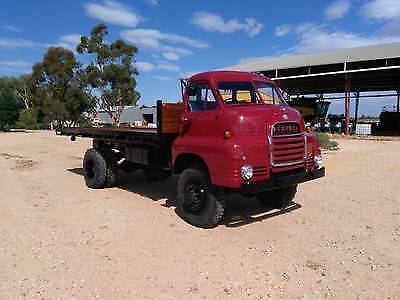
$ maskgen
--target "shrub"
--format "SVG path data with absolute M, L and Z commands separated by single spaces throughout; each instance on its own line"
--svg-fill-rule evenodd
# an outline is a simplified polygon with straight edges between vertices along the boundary
M 327 133 L 316 133 L 317 136 L 319 140 L 321 148 L 328 150 L 338 150 L 338 143 L 335 141 L 331 141 Z
M 19 111 L 17 100 L 12 94 L 5 94 L 1 89 L 1 85 L 0 87 L 0 128 L 5 128 L 5 129 L 12 125 L 18 119 Z
M 39 126 L 37 122 L 37 111 L 31 108 L 27 108 L 29 109 L 25 109 L 20 112 L 19 118 L 15 125 L 16 128 L 25 129 L 39 129 Z

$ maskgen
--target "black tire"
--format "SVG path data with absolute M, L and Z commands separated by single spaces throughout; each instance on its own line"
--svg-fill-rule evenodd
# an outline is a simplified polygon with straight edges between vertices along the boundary
M 167 171 L 160 167 L 147 167 L 143 168 L 143 173 L 147 180 L 152 181 L 161 181 L 166 179 L 170 177 L 171 175 L 171 173 Z
M 118 170 L 117 157 L 114 152 L 110 149 L 101 149 L 100 151 L 105 159 L 106 161 L 106 181 L 105 186 L 108 187 L 112 187 L 116 185 L 118 176 Z
M 224 213 L 224 208 L 220 201 L 213 195 L 209 178 L 203 171 L 196 169 L 186 169 L 180 176 L 177 187 L 177 197 L 178 195 L 177 208 L 178 214 L 189 223 L 198 227 L 205 228 L 211 228 L 216 226 L 222 218 Z
M 91 188 L 98 189 L 106 187 L 107 169 L 107 165 L 106 160 L 102 153 L 97 150 L 92 148 L 92 149 L 87 150 L 84 156 L 83 165 L 84 177 L 86 185 Z
M 265 192 L 262 193 L 257 195 L 256 198 L 261 202 L 267 206 L 278 209 L 283 209 L 289 206 L 292 201 L 294 198 L 297 191 L 297 185 L 292 185 L 294 186 L 291 186 L 274 190 Z

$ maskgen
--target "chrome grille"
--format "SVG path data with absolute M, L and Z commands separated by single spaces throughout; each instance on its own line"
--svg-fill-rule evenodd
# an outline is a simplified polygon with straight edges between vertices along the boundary
M 278 123 L 273 126 L 271 132 L 271 137 L 269 138 L 270 148 L 270 153 L 271 165 L 274 171 L 285 171 L 296 168 L 300 167 L 304 167 L 305 161 L 305 141 L 304 134 L 300 130 L 300 127 L 297 123 L 290 122 L 286 123 Z M 293 128 L 294 124 L 299 128 L 298 133 L 280 134 L 275 134 L 280 131 L 274 130 L 275 126 L 282 128 L 282 126 L 288 126 L 288 128 Z

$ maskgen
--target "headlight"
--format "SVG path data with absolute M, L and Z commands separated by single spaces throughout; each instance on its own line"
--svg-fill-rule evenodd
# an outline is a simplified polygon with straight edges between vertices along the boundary
M 241 167 L 241 175 L 242 179 L 246 180 L 250 180 L 253 176 L 253 170 L 252 166 L 248 165 L 245 165 Z
M 316 168 L 319 169 L 323 167 L 322 157 L 320 155 L 316 155 L 314 158 L 314 163 Z

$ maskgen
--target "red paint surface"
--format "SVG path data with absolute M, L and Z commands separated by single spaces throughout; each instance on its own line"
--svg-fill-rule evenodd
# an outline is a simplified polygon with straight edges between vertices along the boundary
M 271 174 L 301 168 L 306 169 L 306 164 L 276 168 L 271 167 L 269 136 L 271 139 L 272 126 L 279 122 L 294 122 L 299 124 L 301 132 L 305 135 L 307 156 L 311 160 L 314 155 L 319 153 L 319 146 L 317 138 L 313 135 L 305 133 L 304 121 L 298 111 L 285 105 L 248 104 L 234 105 L 225 105 L 222 98 L 217 96 L 218 109 L 196 112 L 188 111 L 188 92 L 186 91 L 184 97 L 184 110 L 181 120 L 180 135 L 173 143 L 172 152 L 174 161 L 182 154 L 194 154 L 202 158 L 206 164 L 210 174 L 211 180 L 214 185 L 231 188 L 239 188 L 244 181 L 240 176 L 240 169 L 245 163 L 254 167 L 255 175 L 251 181 L 261 181 L 269 179 Z M 245 72 L 218 71 L 198 74 L 189 79 L 189 83 L 207 83 L 211 89 L 218 90 L 217 83 L 223 81 L 254 81 L 271 83 L 275 85 L 272 81 L 265 77 Z M 224 138 L 224 133 L 227 129 L 232 133 L 230 138 Z M 313 168 L 313 163 L 307 165 Z

